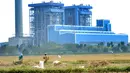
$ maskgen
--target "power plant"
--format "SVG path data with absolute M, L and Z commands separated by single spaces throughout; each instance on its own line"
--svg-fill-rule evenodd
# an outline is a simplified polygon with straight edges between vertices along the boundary
M 37 46 L 39 46 L 45 43 L 52 42 L 54 42 L 60 44 L 95 44 L 103 42 L 104 43 L 112 42 L 115 43 L 124 42 L 126 45 L 128 42 L 128 35 L 126 34 L 117 34 L 111 31 L 111 25 L 110 20 L 106 19 L 97 19 L 96 22 L 97 20 L 96 26 L 92 26 L 92 11 L 93 7 L 89 5 L 85 5 L 81 4 L 80 5 L 64 6 L 64 4 L 60 2 L 58 3 L 52 1 L 48 2 L 36 3 L 27 5 L 30 7 L 29 11 L 30 33 L 30 37 L 23 37 L 22 11 L 22 0 L 15 0 L 15 37 L 9 38 L 9 44 L 15 46 L 13 45 L 24 44 L 31 44 Z

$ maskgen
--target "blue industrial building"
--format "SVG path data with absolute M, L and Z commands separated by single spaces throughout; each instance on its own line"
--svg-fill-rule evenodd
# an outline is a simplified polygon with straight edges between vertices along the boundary
M 55 3 L 52 1 L 48 2 L 45 2 L 33 4 L 29 4 L 28 6 L 30 7 L 30 31 L 31 36 L 34 40 L 34 45 L 40 45 L 47 42 L 53 42 L 61 44 L 74 43 L 79 44 L 98 43 L 102 42 L 106 43 L 108 42 L 112 42 L 116 43 L 123 42 L 127 44 L 128 42 L 128 35 L 126 34 L 117 34 L 111 31 L 111 25 L 110 20 L 104 19 L 96 20 L 96 26 L 92 26 L 92 10 L 91 12 L 92 6 L 88 5 L 79 4 L 81 5 L 64 6 L 64 4 L 62 3 Z
M 31 7 L 30 10 L 30 15 L 29 13 L 30 19 L 30 28 L 31 32 L 30 30 L 31 35 L 34 39 L 34 44 L 36 45 L 40 45 L 48 41 L 47 39 L 48 37 L 48 33 L 47 33 L 48 31 L 47 26 L 49 25 L 64 24 L 64 4 L 62 3 L 55 3 L 52 1 L 48 2 L 46 2 L 34 4 L 29 4 L 29 7 Z

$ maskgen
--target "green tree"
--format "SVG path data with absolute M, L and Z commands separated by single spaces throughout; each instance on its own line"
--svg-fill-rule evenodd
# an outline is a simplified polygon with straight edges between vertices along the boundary
M 120 42 L 119 44 L 118 42 L 117 48 L 118 48 L 120 52 L 128 52 L 128 48 L 125 44 L 124 42 Z
M 124 42 L 120 42 L 120 48 L 121 48 L 123 52 L 128 52 L 128 49 Z
M 104 46 L 104 42 L 101 42 L 97 45 L 100 46 Z
M 21 52 L 25 55 L 29 55 L 29 50 L 25 49 Z
M 78 49 L 76 44 L 64 44 L 64 48 L 65 48 L 69 51 L 73 51 L 71 52 L 75 53 L 79 50 Z

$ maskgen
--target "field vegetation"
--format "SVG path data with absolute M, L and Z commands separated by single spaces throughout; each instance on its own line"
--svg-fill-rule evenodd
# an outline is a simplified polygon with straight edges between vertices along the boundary
M 36 46 L 28 45 L 24 44 L 20 45 L 20 49 L 23 54 L 26 55 L 41 55 L 45 53 L 47 53 L 53 55 L 59 54 L 63 55 L 74 54 L 99 54 L 103 53 L 101 54 L 121 53 L 129 53 L 130 51 L 130 43 L 126 44 L 123 42 L 117 43 L 119 44 L 114 44 L 113 42 L 109 42 L 106 44 L 105 44 L 102 42 L 99 43 L 95 45 L 83 44 L 64 44 L 60 45 L 62 44 L 51 43 L 47 43 L 40 46 Z M 13 46 L 3 45 L 0 47 L 0 55 L 5 55 L 3 56 L 8 55 L 8 56 L 12 55 L 14 56 L 19 54 L 19 51 L 17 46 Z
M 20 50 L 15 46 L 2 45 L 0 48 L 0 73 L 53 73 L 82 73 L 87 72 L 92 73 L 111 72 L 129 72 L 130 70 L 130 53 L 129 55 L 130 49 L 130 44 L 124 44 L 124 42 L 121 42 L 115 45 L 113 42 L 108 42 L 110 43 L 105 44 L 101 42 L 102 43 L 100 43 L 96 45 L 78 44 L 67 44 L 59 45 L 61 44 L 50 43 L 44 44 L 40 46 L 34 46 L 22 44 L 20 47 Z M 39 69 L 32 67 L 38 65 L 39 65 L 39 61 L 43 61 L 43 56 L 45 52 L 49 56 L 49 60 L 45 65 L 45 69 Z M 18 60 L 19 53 L 20 51 L 24 54 L 23 63 L 18 65 L 15 65 L 14 62 Z M 56 66 L 52 64 L 54 60 L 58 60 L 62 63 Z M 62 57 L 63 58 L 58 58 L 57 55 L 61 55 Z
M 59 59 L 57 56 L 58 55 L 47 55 L 49 56 L 49 60 L 45 65 L 45 69 L 39 69 L 32 67 L 38 65 L 39 65 L 39 61 L 43 61 L 42 57 L 43 57 L 42 55 L 38 56 L 24 56 L 24 59 L 23 64 L 18 65 L 14 65 L 13 62 L 13 61 L 17 61 L 18 57 L 16 56 L 1 56 L 0 59 L 0 70 L 9 71 L 14 71 L 12 70 L 19 71 L 30 71 L 30 70 L 34 73 L 36 72 L 34 71 L 39 71 L 37 72 L 41 73 L 41 70 L 44 73 L 43 71 L 47 71 L 47 73 L 51 73 L 52 72 L 48 72 L 51 71 L 55 70 L 55 72 L 52 73 L 57 73 L 59 72 L 56 71 L 61 71 L 60 73 L 62 73 L 62 71 L 62 69 L 64 73 L 70 73 L 71 71 L 75 72 L 75 71 L 79 72 L 83 71 L 84 72 L 93 72 L 93 71 L 97 73 L 97 70 L 100 73 L 101 71 L 108 72 L 108 71 L 113 72 L 126 72 L 130 71 L 130 54 L 91 54 L 87 55 L 83 54 L 85 55 L 60 55 L 63 57 Z M 51 63 L 54 61 L 57 60 L 61 61 L 61 64 L 56 66 L 55 66 Z M 80 67 L 83 66 L 84 66 L 84 68 Z M 64 71 L 68 71 L 66 72 L 64 72 Z

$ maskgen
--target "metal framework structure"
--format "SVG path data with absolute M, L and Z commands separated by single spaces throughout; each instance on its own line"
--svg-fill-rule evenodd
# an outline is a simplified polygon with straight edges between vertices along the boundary
M 47 25 L 63 24 L 64 24 L 64 4 L 60 3 L 55 3 L 52 1 L 49 2 L 46 2 L 34 4 L 29 4 L 29 7 L 31 7 L 29 13 L 29 15 L 30 19 L 29 17 L 30 23 L 30 33 L 31 35 L 34 39 L 34 44 L 36 45 L 40 45 L 49 41 L 47 39 L 48 35 L 47 32 Z
M 92 6 L 88 5 L 86 5 L 80 4 L 80 5 L 66 6 L 65 9 L 65 24 L 69 25 L 73 25 L 84 26 L 92 26 L 92 10 L 91 12 Z

